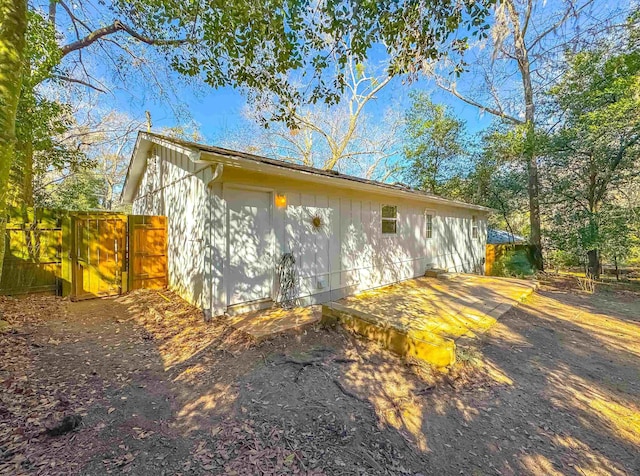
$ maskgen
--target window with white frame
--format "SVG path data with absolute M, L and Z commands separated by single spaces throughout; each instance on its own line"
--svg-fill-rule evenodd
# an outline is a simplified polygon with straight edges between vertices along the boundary
M 472 216 L 472 237 L 473 239 L 477 239 L 479 235 L 478 234 L 478 221 L 476 215 Z
M 381 222 L 381 228 L 383 234 L 397 234 L 397 206 L 391 205 L 382 205 Z
M 433 236 L 433 224 L 434 212 L 428 209 L 425 213 L 425 235 L 426 239 L 431 239 Z

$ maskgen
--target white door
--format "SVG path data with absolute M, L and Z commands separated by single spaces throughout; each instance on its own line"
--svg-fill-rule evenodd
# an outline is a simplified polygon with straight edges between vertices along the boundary
M 229 248 L 228 261 L 227 286 L 228 306 L 272 297 L 272 287 L 274 271 L 273 252 L 273 238 L 271 218 L 271 193 L 251 190 L 229 188 L 225 190 L 224 194 L 227 204 L 227 228 Z

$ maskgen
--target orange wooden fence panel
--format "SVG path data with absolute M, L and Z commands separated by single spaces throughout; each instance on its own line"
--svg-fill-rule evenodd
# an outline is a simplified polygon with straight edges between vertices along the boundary
M 491 275 L 494 263 L 497 257 L 496 254 L 496 245 L 490 244 L 486 244 L 485 271 L 485 275 Z
M 15 294 L 41 292 L 53 292 L 79 299 L 117 295 L 132 289 L 147 288 L 158 289 L 168 286 L 167 219 L 161 216 L 125 215 L 112 212 L 73 212 L 41 209 L 31 210 L 10 210 L 5 237 L 6 252 L 2 266 L 3 271 L 0 283 L 0 294 Z
M 163 216 L 130 215 L 129 220 L 129 289 L 145 288 L 150 289 L 161 289 L 167 287 L 168 283 L 167 228 L 167 219 Z
M 81 299 L 122 294 L 122 278 L 126 268 L 125 258 L 127 222 L 127 217 L 123 215 L 103 213 L 79 214 L 72 219 L 74 248 L 72 252 L 73 282 L 72 293 L 75 298 Z
M 2 265 L 2 277 L 0 281 L 0 294 L 12 295 L 45 292 L 58 293 L 60 286 L 60 276 L 62 257 L 62 233 L 61 222 L 63 213 L 56 210 L 26 210 L 11 208 L 7 213 L 5 240 L 5 253 Z

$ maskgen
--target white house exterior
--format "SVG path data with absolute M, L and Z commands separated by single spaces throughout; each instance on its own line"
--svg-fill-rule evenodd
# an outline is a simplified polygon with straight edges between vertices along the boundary
M 170 286 L 188 301 L 200 307 L 209 315 L 218 315 L 248 304 L 268 304 L 277 294 L 276 266 L 283 253 L 291 252 L 296 260 L 298 280 L 298 302 L 303 305 L 328 301 L 362 290 L 422 275 L 430 268 L 442 268 L 450 271 L 473 272 L 481 270 L 485 255 L 487 208 L 450 200 L 401 187 L 357 178 L 252 155 L 169 138 L 149 133 L 139 133 L 122 196 L 124 203 L 132 203 L 134 214 L 165 215 L 168 219 L 168 261 Z

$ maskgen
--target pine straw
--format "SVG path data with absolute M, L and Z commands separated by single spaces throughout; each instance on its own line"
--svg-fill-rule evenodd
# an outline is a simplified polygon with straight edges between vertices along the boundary
M 7 296 L 0 296 L 0 318 L 12 325 L 22 325 L 37 326 L 41 325 L 48 319 L 58 319 L 66 313 L 65 307 L 66 303 L 64 299 L 49 295 L 30 295 L 16 298 Z
M 325 474 L 317 469 L 308 469 L 303 461 L 304 455 L 303 451 L 296 448 L 298 442 L 284 431 L 271 425 L 256 432 L 254 420 L 246 420 L 242 422 L 226 422 L 212 429 L 212 435 L 216 438 L 209 444 L 203 440 L 199 442 L 194 451 L 194 461 L 201 469 L 219 474 L 233 474 L 238 476 L 295 474 L 309 476 Z M 192 467 L 185 467 L 188 472 Z
M 96 436 L 105 424 L 93 426 L 82 423 L 80 430 L 59 438 L 52 438 L 44 433 L 67 415 L 87 416 L 96 406 L 105 406 L 104 380 L 71 357 L 65 357 L 80 335 L 57 332 L 53 338 L 50 330 L 67 321 L 74 329 L 81 328 L 100 330 L 102 316 L 84 316 L 82 321 L 69 310 L 76 305 L 64 299 L 46 295 L 31 295 L 18 298 L 0 297 L 0 316 L 8 324 L 0 334 L 0 474 L 64 474 L 77 473 L 92 456 L 105 450 L 105 442 Z M 133 333 L 120 333 L 122 341 L 151 341 L 164 360 L 165 369 L 194 357 L 211 345 L 226 352 L 238 352 L 252 343 L 240 333 L 236 332 L 222 320 L 206 323 L 200 311 L 169 291 L 138 290 L 115 300 L 123 305 L 122 318 L 116 320 L 117 328 L 133 323 Z M 130 380 L 129 375 L 123 374 L 121 381 L 111 383 L 121 386 Z M 149 346 L 140 346 L 138 355 L 143 356 Z M 100 309 L 102 305 L 96 300 L 94 309 Z M 55 366 L 63 364 L 65 368 Z

